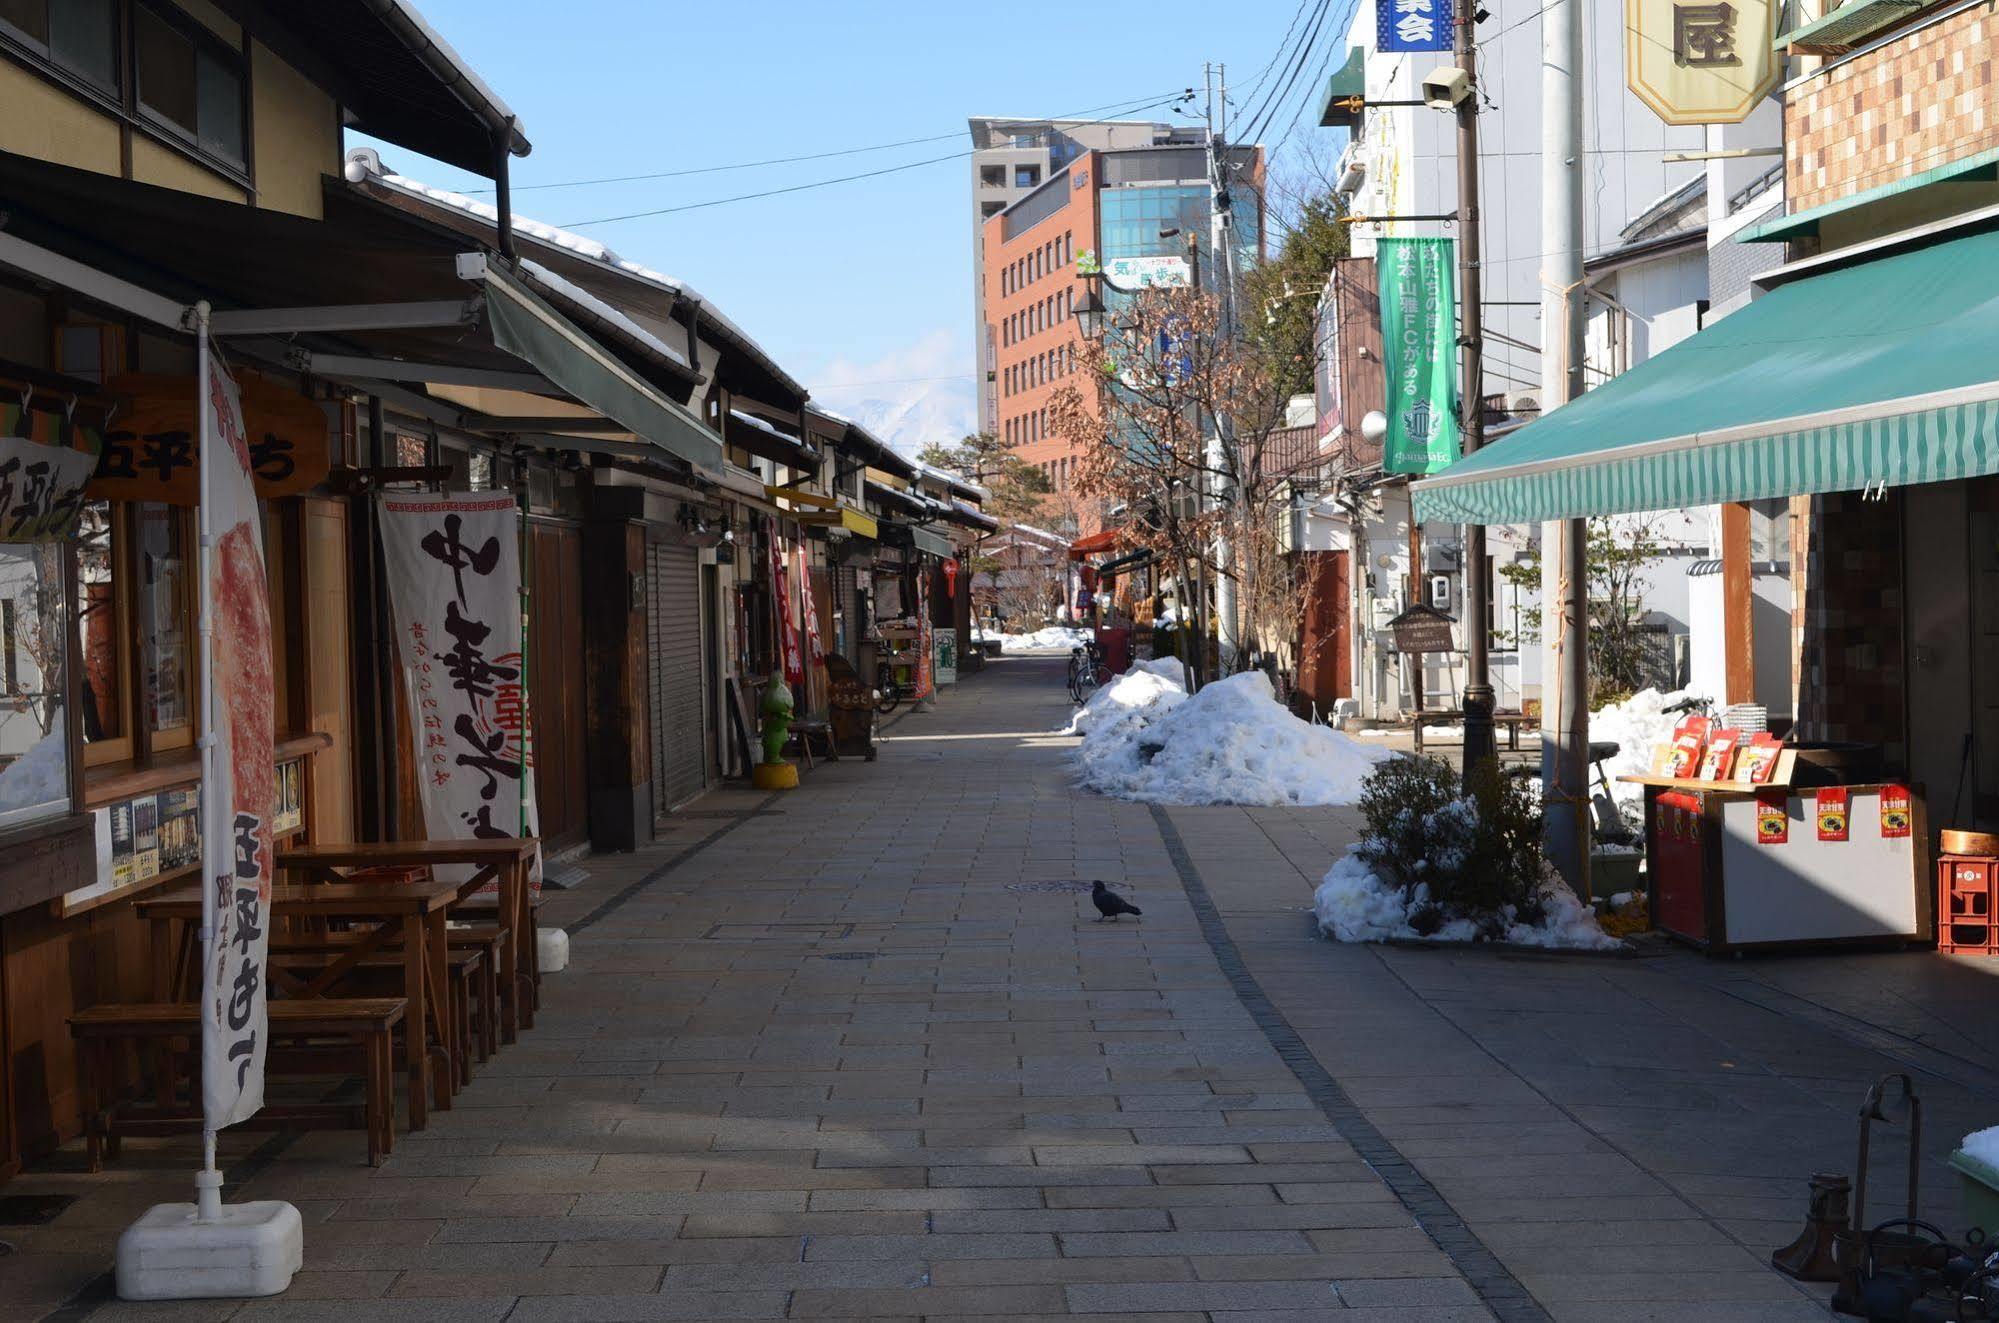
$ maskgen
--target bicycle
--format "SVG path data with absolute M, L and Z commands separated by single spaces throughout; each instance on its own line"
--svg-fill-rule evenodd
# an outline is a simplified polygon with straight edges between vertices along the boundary
M 1067 672 L 1067 686 L 1073 701 L 1080 705 L 1086 701 L 1088 694 L 1110 680 L 1111 676 L 1100 646 L 1093 639 L 1072 649 Z
M 894 668 L 889 661 L 880 661 L 877 666 L 875 711 L 879 714 L 886 715 L 894 711 L 904 696 L 902 688 L 895 677 Z

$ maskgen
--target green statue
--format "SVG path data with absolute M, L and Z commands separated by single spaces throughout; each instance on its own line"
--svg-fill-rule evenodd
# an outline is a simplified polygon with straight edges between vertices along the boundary
M 761 705 L 762 725 L 761 741 L 764 747 L 764 764 L 777 765 L 783 763 L 782 751 L 788 739 L 790 726 L 794 713 L 794 698 L 780 673 L 774 672 L 763 696 Z

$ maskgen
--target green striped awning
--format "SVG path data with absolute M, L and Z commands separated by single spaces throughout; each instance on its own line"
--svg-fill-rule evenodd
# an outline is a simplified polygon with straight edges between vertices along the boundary
M 1999 473 L 1999 234 L 1986 232 L 1784 284 L 1721 321 L 1414 487 L 1418 516 L 1427 521 L 1497 524 L 1656 510 L 1802 494 L 1945 481 Z

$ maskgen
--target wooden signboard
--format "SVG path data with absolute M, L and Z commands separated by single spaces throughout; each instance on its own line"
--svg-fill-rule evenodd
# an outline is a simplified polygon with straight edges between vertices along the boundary
M 1390 620 L 1388 624 L 1397 652 L 1414 654 L 1455 652 L 1456 646 L 1452 630 L 1454 618 L 1427 605 L 1416 605 Z
M 85 491 L 91 499 L 150 501 L 187 506 L 196 504 L 198 492 L 197 402 L 194 377 L 127 373 L 108 382 L 110 392 L 129 399 L 130 407 L 120 410 L 104 433 L 95 472 Z M 247 371 L 237 375 L 257 495 L 264 501 L 309 490 L 324 479 L 329 469 L 333 422 L 323 406 L 292 389 Z

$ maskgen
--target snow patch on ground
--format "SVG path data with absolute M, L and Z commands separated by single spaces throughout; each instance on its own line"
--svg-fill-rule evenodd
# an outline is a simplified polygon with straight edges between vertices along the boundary
M 1056 652 L 1067 653 L 1091 640 L 1095 636 L 1091 630 L 1068 626 L 1052 626 L 1029 633 L 1003 635 L 1001 645 L 1003 654 L 1023 654 Z
M 1360 795 L 1363 780 L 1377 763 L 1396 756 L 1392 751 L 1365 746 L 1330 728 L 1301 721 L 1277 702 L 1268 677 L 1256 670 L 1214 681 L 1189 698 L 1185 693 L 1177 660 L 1150 661 L 1093 697 L 1069 727 L 1086 738 L 1077 755 L 1085 787 L 1116 797 L 1163 804 L 1332 805 L 1353 803 Z M 1133 687 L 1109 698 L 1126 681 Z
M 1378 877 L 1354 848 L 1336 862 L 1315 892 L 1314 911 L 1322 934 L 1336 941 L 1361 942 L 1393 939 L 1440 942 L 1469 942 L 1478 936 L 1477 926 L 1469 919 L 1453 919 L 1428 936 L 1418 934 L 1408 923 L 1409 910 L 1428 901 L 1427 888 L 1419 884 L 1407 900 L 1401 888 Z M 1619 940 L 1602 931 L 1594 915 L 1557 879 L 1551 876 L 1543 884 L 1544 919 L 1538 926 L 1510 923 L 1503 938 L 1508 943 L 1554 949 L 1611 950 L 1623 946 Z

